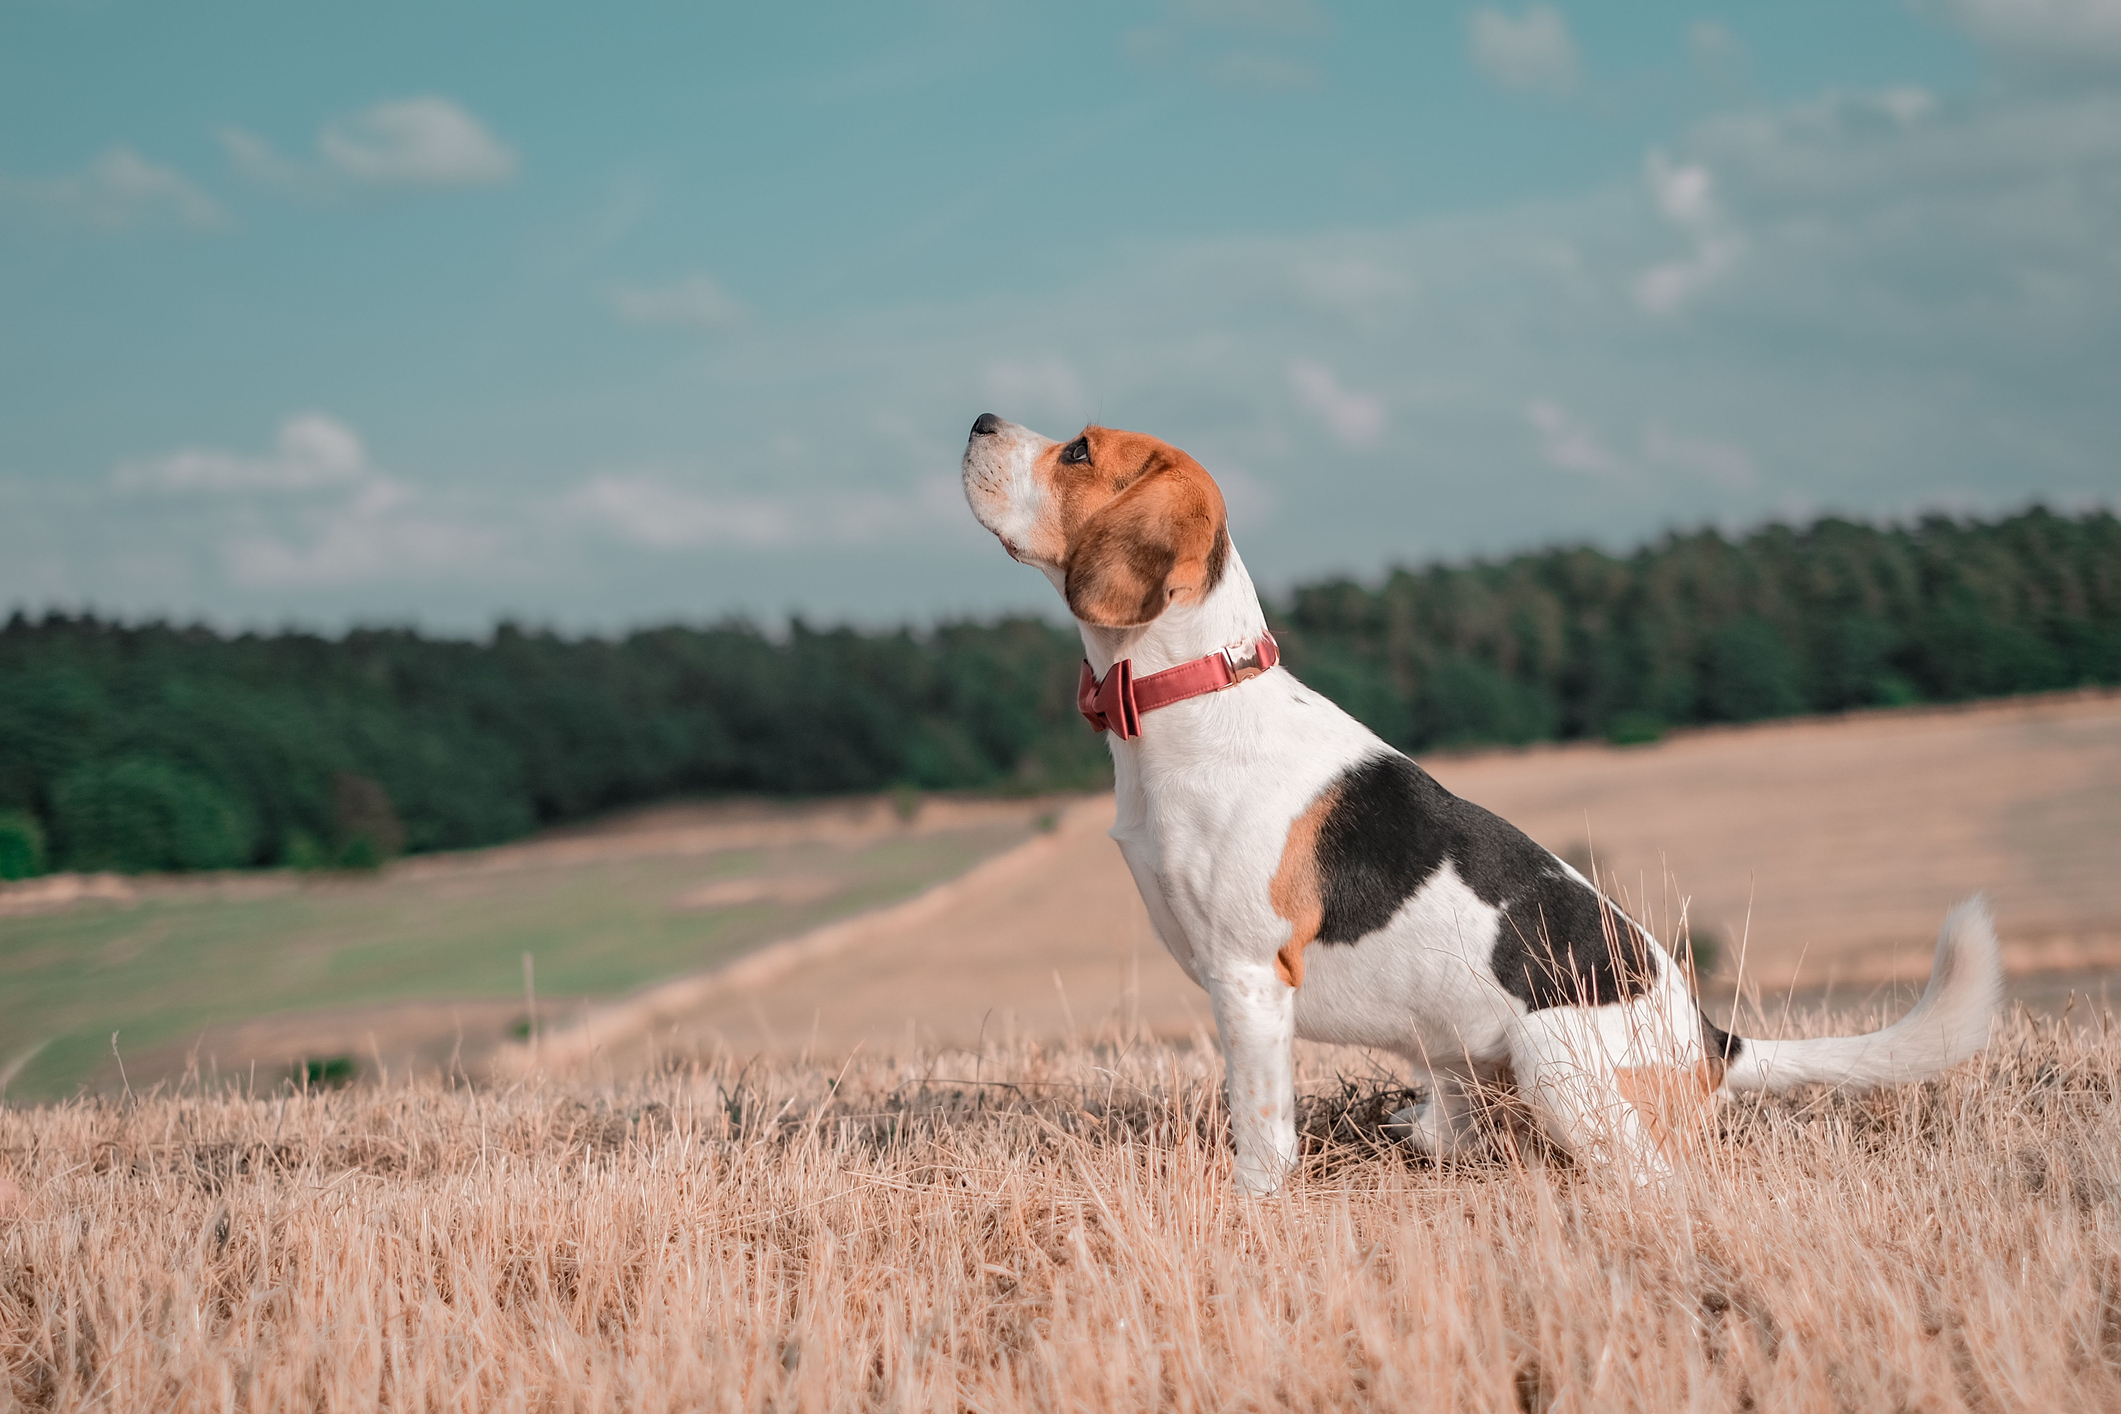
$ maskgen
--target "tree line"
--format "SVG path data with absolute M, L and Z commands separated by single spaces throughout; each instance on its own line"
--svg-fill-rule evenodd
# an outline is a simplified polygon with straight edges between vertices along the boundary
M 18 611 L 0 631 L 0 878 L 47 870 L 364 866 L 398 852 L 479 846 L 624 805 L 683 795 L 1086 788 L 1109 780 L 1108 754 L 1072 707 L 1080 645 L 1074 631 L 1028 617 L 872 632 L 794 624 L 777 636 L 743 622 L 654 628 L 615 638 L 569 637 L 504 623 L 484 642 L 436 638 L 401 629 L 225 635 L 205 628 Z M 2038 508 L 2004 518 L 1873 526 L 1833 518 L 1728 537 L 1712 529 L 1668 536 L 1622 557 L 1579 546 L 1394 572 L 1376 586 L 1341 580 L 1303 586 L 1268 608 L 1290 668 L 1404 750 L 1589 737 L 1645 742 L 1673 726 L 2121 683 L 2121 522 L 2105 511 L 2066 516 Z

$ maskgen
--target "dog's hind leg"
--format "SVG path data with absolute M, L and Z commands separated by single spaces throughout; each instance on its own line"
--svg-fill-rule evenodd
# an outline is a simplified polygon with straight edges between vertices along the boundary
M 1442 1071 L 1430 1075 L 1420 1100 L 1391 1114 L 1384 1129 L 1388 1138 L 1405 1142 L 1416 1151 L 1437 1159 L 1475 1152 L 1486 1147 L 1488 1139 L 1479 1122 L 1480 1103 L 1474 1077 L 1454 1071 Z
M 1708 1093 L 1696 1072 L 1683 1064 L 1630 1064 L 1639 1048 L 1627 1043 L 1641 1023 L 1623 1006 L 1552 1007 L 1527 1013 L 1510 1025 L 1510 1051 L 1520 1093 L 1547 1135 L 1583 1163 L 1608 1167 L 1639 1184 L 1659 1183 L 1671 1174 L 1671 1153 L 1688 1141 L 1668 1116 L 1674 1096 L 1696 1092 L 1705 1103 Z M 1680 1124 L 1692 1123 L 1692 1114 L 1678 1116 Z

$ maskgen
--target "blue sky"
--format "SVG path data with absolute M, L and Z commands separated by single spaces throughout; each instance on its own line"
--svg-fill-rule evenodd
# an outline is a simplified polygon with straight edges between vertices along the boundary
M 986 409 L 1061 435 L 1089 419 L 1158 433 L 1196 453 L 1225 482 L 1246 561 L 1265 585 L 1569 540 L 1623 547 L 1670 527 L 1838 512 L 1888 516 L 2121 500 L 2121 0 L 1791 0 L 1743 5 L 1339 4 L 1326 0 L 1176 0 L 1162 5 L 171 5 L 0 0 L 0 602 L 257 624 L 398 621 L 475 630 L 503 613 L 581 629 L 738 612 L 880 621 L 1053 606 L 1044 580 L 1008 562 L 970 520 L 954 485 L 965 426 Z

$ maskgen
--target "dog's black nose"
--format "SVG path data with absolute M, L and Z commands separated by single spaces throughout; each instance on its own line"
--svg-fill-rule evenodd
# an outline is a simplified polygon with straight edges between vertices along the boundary
M 997 432 L 1002 424 L 1002 420 L 993 413 L 983 413 L 973 422 L 971 431 L 973 435 L 991 435 Z

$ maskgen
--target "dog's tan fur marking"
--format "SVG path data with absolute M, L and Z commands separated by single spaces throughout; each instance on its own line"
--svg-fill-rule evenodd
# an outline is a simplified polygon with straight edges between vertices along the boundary
M 1727 1064 L 1719 1057 L 1707 1057 L 1690 1068 L 1653 1066 L 1620 1068 L 1612 1072 L 1616 1090 L 1634 1108 L 1664 1154 L 1675 1160 L 1697 1152 L 1705 1145 L 1715 1108 L 1715 1093 L 1722 1083 Z
M 1279 866 L 1270 883 L 1270 903 L 1275 913 L 1292 924 L 1291 936 L 1276 955 L 1276 974 L 1291 988 L 1301 987 L 1304 974 L 1303 950 L 1316 938 L 1323 922 L 1323 903 L 1317 860 L 1318 838 L 1324 822 L 1340 798 L 1338 787 L 1326 790 L 1291 823 Z
M 1087 463 L 1067 463 L 1060 456 L 1070 444 L 1057 444 L 1040 454 L 1036 475 L 1050 488 L 1058 516 L 1057 536 L 1064 546 L 1065 596 L 1077 618 L 1108 628 L 1151 622 L 1173 602 L 1203 596 L 1219 578 L 1228 552 L 1225 506 L 1219 489 L 1205 470 L 1185 452 L 1147 435 L 1092 427 L 1080 434 L 1090 453 Z

